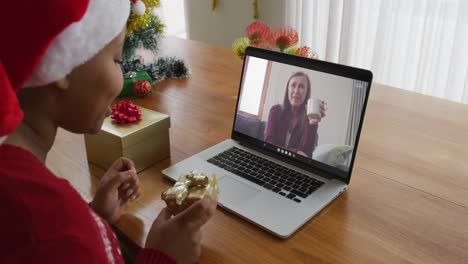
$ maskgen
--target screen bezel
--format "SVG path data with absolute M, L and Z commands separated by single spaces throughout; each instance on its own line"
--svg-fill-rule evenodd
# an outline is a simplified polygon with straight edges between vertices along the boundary
M 334 63 L 313 59 L 252 47 L 249 46 L 246 50 L 241 75 L 235 112 L 232 129 L 231 138 L 245 145 L 275 158 L 324 177 L 329 178 L 334 178 L 349 184 L 352 174 L 364 119 L 371 87 L 373 75 L 371 71 Z M 243 82 L 245 66 L 247 56 L 259 58 L 312 70 L 363 81 L 368 83 L 366 91 L 362 114 L 360 120 L 357 133 L 354 150 L 352 154 L 349 171 L 347 172 L 338 169 L 320 162 L 310 159 L 310 163 L 306 163 L 301 161 L 277 152 L 277 147 L 273 145 L 241 133 L 234 130 L 237 116 L 241 91 Z

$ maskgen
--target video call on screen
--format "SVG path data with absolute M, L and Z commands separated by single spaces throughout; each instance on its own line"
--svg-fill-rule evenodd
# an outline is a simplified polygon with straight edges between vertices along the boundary
M 314 160 L 346 172 L 349 171 L 352 156 L 360 122 L 368 83 L 357 80 L 267 60 L 247 55 L 245 63 L 238 108 L 234 127 L 235 131 L 275 146 L 280 150 L 285 150 L 286 155 L 305 161 Z

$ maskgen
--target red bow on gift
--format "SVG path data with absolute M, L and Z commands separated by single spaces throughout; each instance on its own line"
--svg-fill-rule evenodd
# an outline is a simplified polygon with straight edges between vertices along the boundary
M 112 105 L 112 110 L 111 119 L 112 119 L 118 124 L 134 123 L 135 122 L 140 120 L 141 118 L 141 112 L 139 107 L 132 102 L 130 101 L 125 100 L 119 102 Z

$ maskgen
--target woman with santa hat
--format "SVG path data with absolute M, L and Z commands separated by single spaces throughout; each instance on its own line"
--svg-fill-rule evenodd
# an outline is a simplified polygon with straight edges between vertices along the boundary
M 0 45 L 0 206 L 2 213 L 0 220 L 0 263 L 123 263 L 118 242 L 109 225 L 119 218 L 127 201 L 139 197 L 139 181 L 132 161 L 124 158 L 119 158 L 103 176 L 92 202 L 87 204 L 66 180 L 57 177 L 45 167 L 46 157 L 52 146 L 59 127 L 75 133 L 98 133 L 105 117 L 110 114 L 109 107 L 122 88 L 122 72 L 120 68 L 126 21 L 130 12 L 130 0 L 45 0 L 41 1 L 25 0 L 3 2 L 0 14 L 0 23 L 3 27 Z M 136 263 L 194 263 L 200 255 L 201 227 L 209 220 L 216 210 L 216 202 L 210 198 L 205 198 L 176 216 L 172 216 L 167 209 L 163 209 L 151 228 L 144 247 L 137 255 Z

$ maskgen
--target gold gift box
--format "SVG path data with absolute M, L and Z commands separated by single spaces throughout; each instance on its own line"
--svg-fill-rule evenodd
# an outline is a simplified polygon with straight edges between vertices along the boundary
M 134 161 L 137 172 L 149 167 L 162 160 L 169 157 L 170 153 L 169 135 L 170 119 L 168 115 L 140 107 L 141 111 L 141 120 L 135 123 L 127 124 L 115 124 L 109 116 L 105 119 L 100 132 L 94 135 L 85 134 L 85 142 L 88 161 L 106 170 L 112 165 L 114 161 L 120 157 L 125 157 Z
M 188 173 L 180 177 L 173 187 L 170 188 L 161 194 L 161 198 L 165 201 L 170 211 L 175 215 L 183 211 L 197 201 L 202 199 L 206 196 L 210 196 L 214 199 L 217 200 L 219 192 L 216 176 L 212 174 L 208 175 L 193 170 Z

